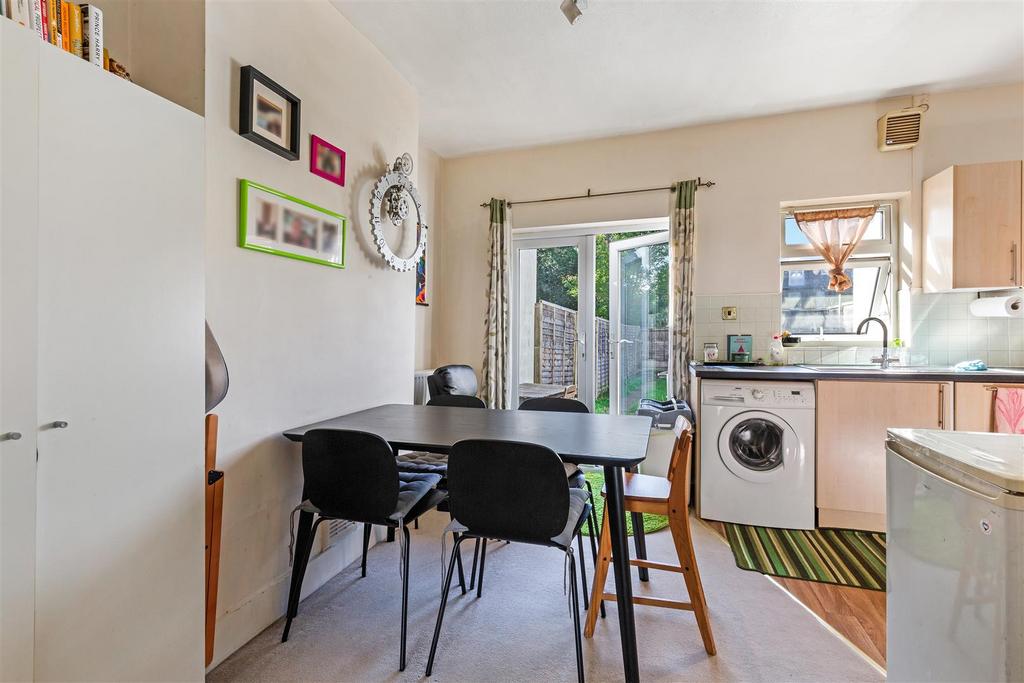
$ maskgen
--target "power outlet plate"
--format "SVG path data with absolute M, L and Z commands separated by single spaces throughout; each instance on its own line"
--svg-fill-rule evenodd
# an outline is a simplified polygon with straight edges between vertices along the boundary
M 721 316 L 722 320 L 737 320 L 738 314 L 737 307 L 733 306 L 726 306 L 721 308 Z

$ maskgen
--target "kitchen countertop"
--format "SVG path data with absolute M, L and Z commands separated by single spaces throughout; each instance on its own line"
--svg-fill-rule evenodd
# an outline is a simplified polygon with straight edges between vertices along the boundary
M 717 379 L 799 381 L 832 380 L 923 381 L 991 382 L 1004 383 L 1024 383 L 1024 368 L 991 368 L 987 371 L 973 372 L 957 371 L 950 367 L 896 366 L 887 370 L 882 370 L 876 366 L 800 365 L 768 366 L 740 365 L 707 365 L 691 361 L 690 367 L 697 377 L 704 379 Z

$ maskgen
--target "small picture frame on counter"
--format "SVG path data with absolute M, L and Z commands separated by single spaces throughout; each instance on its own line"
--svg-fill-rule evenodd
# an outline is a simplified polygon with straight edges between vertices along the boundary
M 717 342 L 705 342 L 703 347 L 704 361 L 706 363 L 711 362 L 715 362 L 719 360 L 719 346 Z
M 752 346 L 752 335 L 746 334 L 739 334 L 737 335 L 727 335 L 727 359 L 731 362 L 749 362 L 753 359 Z

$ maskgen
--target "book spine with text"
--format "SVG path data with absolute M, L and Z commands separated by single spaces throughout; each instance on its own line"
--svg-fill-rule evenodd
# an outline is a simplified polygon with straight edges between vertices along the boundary
M 69 3 L 69 16 L 70 40 L 71 52 L 79 57 L 83 57 L 82 13 L 80 7 L 73 3 Z
M 60 19 L 57 15 L 57 9 L 56 0 L 43 0 L 43 10 L 46 12 L 46 16 L 49 21 L 49 35 L 50 45 L 57 45 L 57 36 L 60 32 Z
M 49 27 L 46 0 L 33 0 L 32 13 L 33 11 L 33 25 L 40 38 L 45 42 L 49 42 Z
M 82 30 L 83 58 L 100 68 L 104 68 L 103 25 L 103 14 L 101 9 L 93 5 L 83 4 L 81 8 L 82 16 Z
M 60 14 L 61 20 L 61 35 L 62 41 L 61 48 L 69 52 L 71 51 L 70 40 L 70 15 L 69 7 L 70 3 L 65 0 L 60 0 L 61 10 Z
M 32 0 L 30 23 L 29 27 L 36 31 L 37 35 L 42 39 L 44 35 L 43 19 L 42 14 L 42 9 L 40 4 L 40 0 Z

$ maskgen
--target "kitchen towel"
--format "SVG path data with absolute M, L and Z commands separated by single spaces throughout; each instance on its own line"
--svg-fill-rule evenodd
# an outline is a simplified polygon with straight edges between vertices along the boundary
M 1024 434 L 1024 389 L 1011 387 L 996 387 L 993 407 L 994 415 L 994 431 L 998 433 L 1017 434 Z
M 1024 317 L 1024 296 L 1019 294 L 1008 296 L 981 297 L 971 302 L 969 306 L 970 313 L 977 317 Z

